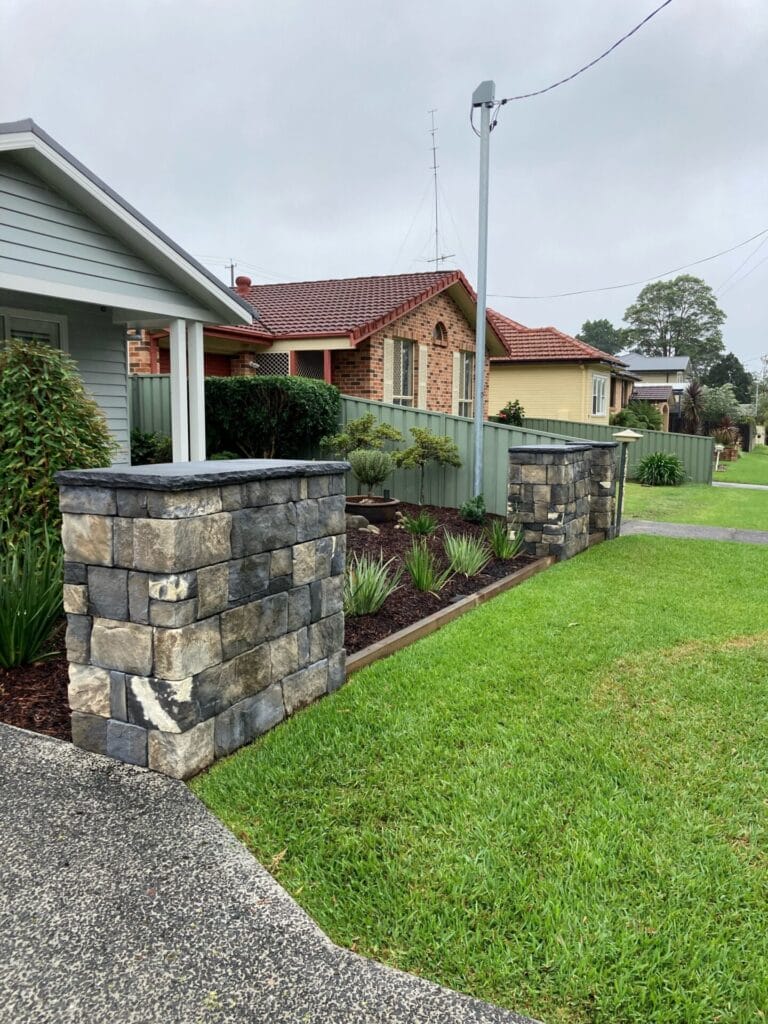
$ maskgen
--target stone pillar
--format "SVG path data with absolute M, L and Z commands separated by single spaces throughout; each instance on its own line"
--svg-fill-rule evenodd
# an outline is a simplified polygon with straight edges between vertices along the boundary
M 589 530 L 590 535 L 601 535 L 604 540 L 613 539 L 615 532 L 615 509 L 618 462 L 617 451 L 619 442 L 607 442 L 589 441 L 591 449 L 589 456 L 590 472 L 590 507 Z
M 531 445 L 509 449 L 508 507 L 510 518 L 516 514 L 524 531 L 523 551 L 538 556 L 553 555 L 559 559 L 566 559 L 585 549 L 589 543 L 590 479 L 589 444 Z
M 59 472 L 65 562 L 64 602 L 66 614 L 73 740 L 77 746 L 184 779 L 276 725 L 287 715 L 342 685 L 344 678 L 342 591 L 345 554 L 344 477 L 347 463 L 250 460 Z

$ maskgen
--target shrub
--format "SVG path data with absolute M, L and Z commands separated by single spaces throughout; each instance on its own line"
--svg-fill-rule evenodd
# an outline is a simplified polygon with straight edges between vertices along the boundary
M 483 523 L 487 514 L 484 499 L 482 493 L 470 499 L 463 504 L 460 509 L 460 515 L 468 522 L 479 524 Z
M 208 450 L 213 452 L 232 451 L 245 458 L 305 457 L 313 451 L 318 439 L 329 433 L 337 424 L 340 412 L 340 395 L 338 389 L 324 382 L 295 376 L 209 377 L 205 380 L 206 419 L 208 434 Z
M 400 442 L 404 439 L 402 433 L 387 423 L 378 423 L 374 415 L 370 413 L 357 419 L 349 421 L 344 427 L 342 431 L 332 435 L 323 437 L 320 442 L 321 449 L 342 458 L 346 458 L 352 451 L 360 449 L 382 449 L 386 442 Z
M 519 525 L 508 524 L 501 520 L 493 520 L 485 532 L 491 551 L 496 558 L 502 560 L 511 560 L 518 554 L 523 540 L 523 532 Z
M 163 434 L 155 432 L 143 432 L 137 428 L 131 431 L 130 442 L 131 461 L 133 465 L 141 465 L 165 463 L 172 461 L 172 442 L 170 438 Z
M 62 613 L 63 552 L 56 533 L 50 527 L 44 526 L 34 534 L 28 533 L 19 540 L 7 527 L 0 532 L 0 668 L 8 668 L 38 660 L 46 653 L 45 648 L 57 620 Z
M 439 593 L 444 587 L 451 575 L 450 568 L 440 572 L 433 552 L 428 548 L 425 540 L 414 540 L 410 551 L 406 553 L 404 560 L 405 567 L 415 588 L 420 591 L 435 594 Z
M 524 422 L 524 409 L 517 399 L 507 403 L 498 413 L 498 419 L 502 422 L 508 425 L 522 426 Z
M 425 511 L 421 511 L 416 516 L 411 516 L 401 512 L 397 514 L 397 524 L 396 529 L 403 529 L 415 536 L 428 536 L 434 533 L 438 526 L 437 520 L 431 515 Z
M 109 465 L 117 447 L 110 435 L 103 415 L 96 402 L 86 394 L 75 364 L 68 356 L 45 344 L 13 341 L 0 346 L 0 517 L 12 539 L 48 525 L 55 529 L 59 524 L 58 489 L 53 476 L 58 470 L 94 468 Z
M 419 503 L 424 504 L 424 488 L 425 468 L 430 463 L 460 467 L 462 464 L 457 445 L 450 437 L 438 435 L 426 428 L 412 427 L 410 432 L 414 439 L 412 444 L 406 449 L 393 453 L 394 464 L 401 468 L 418 468 L 420 472 L 420 492 Z
M 640 400 L 630 402 L 625 408 L 610 417 L 611 425 L 643 430 L 662 430 L 663 420 L 661 413 L 656 406 L 649 402 Z
M 393 459 L 388 453 L 374 449 L 358 449 L 349 453 L 348 458 L 351 466 L 352 472 L 362 487 L 367 487 L 367 496 L 371 496 L 374 489 L 382 484 L 393 470 Z
M 444 549 L 450 563 L 450 568 L 452 572 L 468 577 L 476 575 L 482 571 L 491 559 L 491 552 L 482 539 L 466 534 L 458 535 L 447 533 L 444 539 Z
M 741 434 L 738 427 L 729 416 L 725 416 L 711 433 L 711 435 L 717 444 L 721 444 L 726 447 L 734 447 L 740 442 Z
M 394 574 L 390 574 L 390 566 L 394 559 L 384 562 L 381 554 L 378 560 L 366 555 L 354 554 L 351 560 L 347 563 L 344 581 L 343 604 L 345 613 L 349 616 L 356 616 L 374 614 L 379 611 L 386 600 L 399 586 L 402 570 L 398 569 Z
M 683 483 L 686 478 L 683 463 L 677 455 L 665 452 L 655 452 L 646 456 L 638 463 L 637 478 L 640 483 L 652 486 L 677 486 Z

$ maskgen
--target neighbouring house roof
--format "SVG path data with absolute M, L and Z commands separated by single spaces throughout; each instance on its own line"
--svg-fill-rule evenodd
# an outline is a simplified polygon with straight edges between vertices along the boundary
M 648 385 L 636 384 L 633 390 L 632 396 L 633 400 L 637 400 L 657 402 L 671 401 L 674 396 L 674 388 L 670 385 Z
M 627 364 L 632 372 L 690 372 L 690 358 L 685 356 L 664 357 L 650 356 L 643 356 L 630 352 L 620 354 L 620 358 Z
M 494 363 L 535 362 L 580 362 L 591 361 L 607 363 L 615 366 L 617 370 L 626 370 L 626 365 L 621 358 L 601 351 L 551 326 L 535 328 L 527 327 L 489 308 L 488 312 L 489 320 L 493 323 L 507 350 L 506 355 L 494 359 Z
M 456 302 L 471 324 L 475 323 L 476 294 L 460 270 L 441 271 L 273 284 L 253 285 L 248 277 L 238 277 L 236 284 L 237 293 L 258 311 L 256 321 L 249 327 L 213 329 L 206 333 L 234 335 L 245 339 L 270 340 L 335 337 L 347 337 L 351 345 L 356 345 L 440 293 L 447 292 Z M 491 353 L 501 355 L 505 349 L 488 317 L 488 348 Z
M 248 302 L 229 288 L 43 130 L 31 118 L 0 124 L 0 153 L 7 153 L 90 216 L 128 247 L 151 263 L 194 301 L 209 322 L 217 317 L 235 323 L 248 324 L 253 320 L 253 311 Z M 0 287 L 3 282 L 0 272 Z

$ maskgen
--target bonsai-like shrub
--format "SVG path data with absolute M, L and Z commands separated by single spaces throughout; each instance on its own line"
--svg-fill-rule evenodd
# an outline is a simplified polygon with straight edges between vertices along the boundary
M 133 465 L 161 464 L 172 461 L 172 442 L 170 438 L 163 434 L 155 432 L 145 432 L 136 428 L 131 431 L 130 440 L 131 461 Z
M 329 433 L 338 423 L 340 412 L 340 394 L 337 388 L 324 382 L 296 376 L 255 376 L 226 378 L 208 377 L 205 381 L 205 402 L 209 452 L 231 451 L 248 458 L 305 457 L 314 450 L 318 439 Z
M 458 447 L 450 437 L 438 435 L 426 428 L 412 427 L 410 431 L 414 440 L 409 447 L 393 454 L 394 464 L 400 468 L 418 468 L 420 473 L 419 503 L 424 504 L 424 483 L 426 466 L 431 463 L 458 467 L 462 465 Z
M 498 413 L 498 419 L 506 425 L 522 426 L 524 421 L 524 410 L 519 401 L 516 399 L 507 403 Z
M 367 496 L 371 497 L 374 489 L 382 484 L 393 470 L 393 461 L 392 456 L 385 452 L 375 449 L 359 449 L 349 453 L 348 460 L 351 466 L 352 472 L 362 487 L 367 488 Z
M 336 455 L 341 458 L 347 458 L 351 452 L 361 449 L 372 449 L 381 450 L 386 442 L 402 442 L 403 436 L 400 431 L 388 424 L 378 422 L 371 412 L 357 419 L 349 421 L 340 432 L 321 438 L 320 447 L 325 451 Z
M 662 413 L 650 402 L 639 400 L 629 402 L 625 408 L 610 417 L 611 425 L 643 430 L 661 430 L 663 425 Z
M 640 483 L 652 486 L 677 486 L 682 484 L 686 478 L 684 467 L 682 462 L 678 456 L 672 453 L 662 452 L 655 452 L 646 456 L 638 463 L 637 478 Z
M 53 477 L 58 470 L 95 468 L 109 465 L 117 447 L 109 432 L 104 416 L 95 401 L 86 394 L 75 364 L 67 355 L 45 344 L 11 341 L 0 346 L 0 519 L 4 523 L 8 540 L 42 529 L 46 524 L 55 530 L 59 524 L 58 489 Z
M 460 509 L 460 514 L 466 521 L 477 524 L 482 524 L 486 516 L 486 508 L 483 495 L 479 494 L 463 503 Z

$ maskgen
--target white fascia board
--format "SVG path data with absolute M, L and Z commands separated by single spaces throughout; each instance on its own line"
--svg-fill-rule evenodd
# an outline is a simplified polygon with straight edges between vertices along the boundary
M 220 291 L 202 274 L 170 246 L 50 146 L 31 132 L 0 135 L 0 151 L 32 151 L 58 172 L 60 188 L 62 178 L 71 184 L 68 192 L 76 205 L 81 205 L 90 213 L 96 213 L 97 222 L 104 219 L 104 213 L 108 214 L 107 220 L 118 226 L 117 234 L 136 247 L 141 254 L 151 253 L 155 261 L 175 269 L 177 274 L 187 281 L 187 288 L 192 281 L 196 291 L 202 290 L 211 302 L 215 315 L 207 318 L 212 322 L 228 319 L 233 323 L 250 324 L 253 320 L 239 302 L 229 296 L 224 285 Z M 185 288 L 184 282 L 176 280 L 180 287 Z M 125 297 L 118 304 L 124 305 Z
M 314 351 L 352 349 L 356 347 L 346 336 L 337 338 L 303 338 L 284 340 L 273 342 L 267 351 L 275 353 L 285 353 L 305 351 Z
M 96 290 L 90 286 L 80 286 L 48 281 L 35 277 L 28 277 L 0 272 L 0 288 L 32 295 L 39 295 L 63 300 L 113 308 L 113 323 L 124 323 L 128 320 L 148 314 L 168 320 L 175 319 L 186 319 L 212 323 L 213 317 L 212 311 L 191 305 L 185 305 L 171 301 L 167 303 L 151 300 L 141 299 L 141 307 L 135 310 L 125 309 L 127 295 Z

